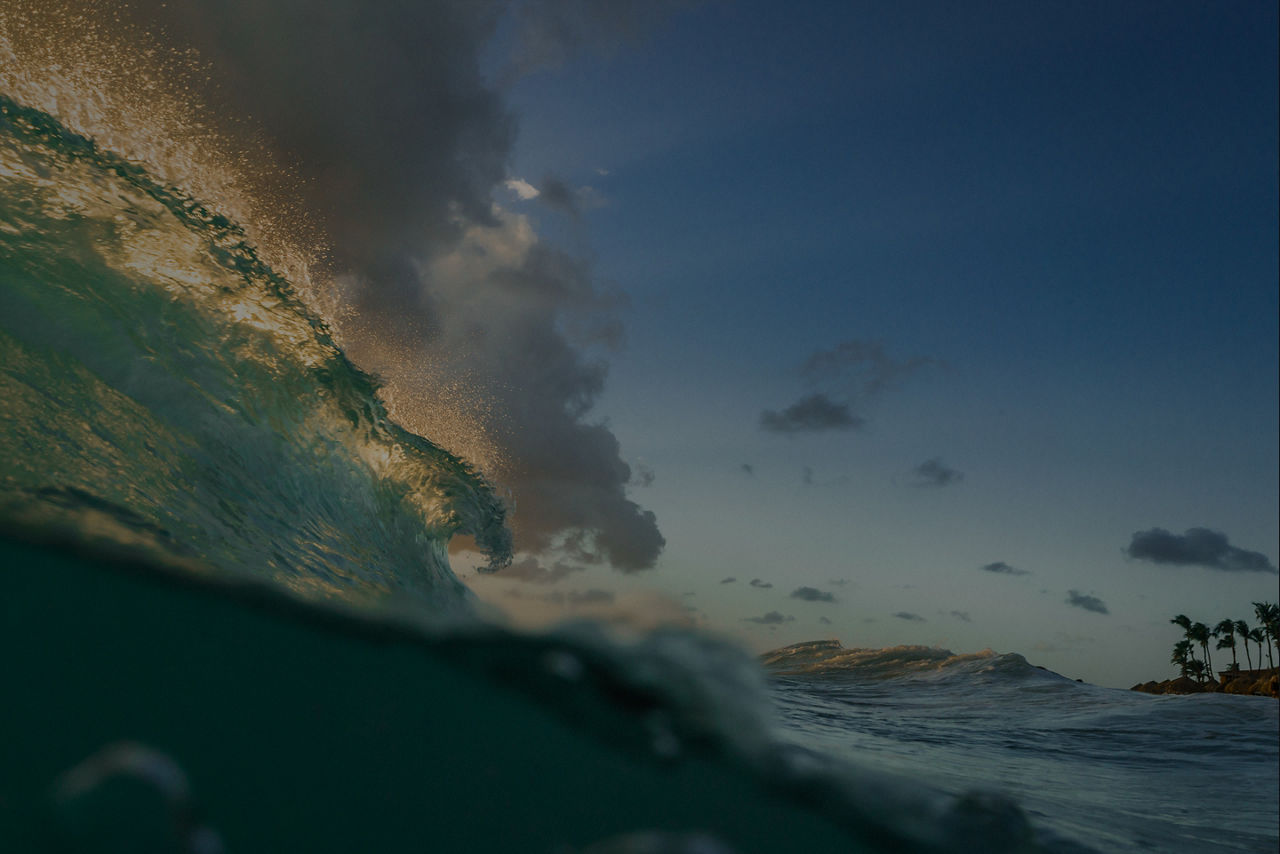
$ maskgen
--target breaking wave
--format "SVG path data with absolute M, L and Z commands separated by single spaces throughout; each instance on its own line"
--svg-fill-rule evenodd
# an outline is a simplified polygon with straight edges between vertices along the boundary
M 495 566 L 511 559 L 505 505 L 488 481 L 468 463 L 391 421 L 374 380 L 347 360 L 325 326 L 284 279 L 262 261 L 241 227 L 219 212 L 60 124 L 54 117 L 0 96 L 0 278 L 3 282 L 0 391 L 5 397 L 0 498 L 6 523 L 36 537 L 114 542 L 162 558 L 187 559 L 223 572 L 256 574 L 307 596 L 367 601 L 405 594 L 428 602 L 435 612 L 467 611 L 469 595 L 448 569 L 447 542 L 455 533 L 473 536 Z

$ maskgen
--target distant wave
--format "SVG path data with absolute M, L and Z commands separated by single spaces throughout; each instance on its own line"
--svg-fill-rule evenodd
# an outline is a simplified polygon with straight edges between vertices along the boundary
M 845 676 L 871 680 L 950 676 L 1010 680 L 1023 680 L 1029 678 L 1047 678 L 1069 682 L 1065 677 L 1031 664 L 1021 655 L 1014 653 L 1001 654 L 988 649 L 976 653 L 958 654 L 943 648 L 912 645 L 883 648 L 845 648 L 838 640 L 818 640 L 794 644 L 762 654 L 761 660 L 765 667 L 778 675 Z
M 346 359 L 321 319 L 308 310 L 290 283 L 263 262 L 239 225 L 177 187 L 168 186 L 43 112 L 0 97 L 0 391 L 5 398 L 0 443 L 0 517 L 5 527 L 35 538 L 112 543 L 201 564 L 219 571 L 256 574 L 308 596 L 360 601 L 405 593 L 443 613 L 469 609 L 470 595 L 448 569 L 447 542 L 455 534 L 471 534 L 495 566 L 511 559 L 505 505 L 473 466 L 390 421 L 374 380 Z

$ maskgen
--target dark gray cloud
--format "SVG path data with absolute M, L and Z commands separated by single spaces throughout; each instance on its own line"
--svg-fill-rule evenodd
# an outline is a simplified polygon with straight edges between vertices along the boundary
M 1277 573 L 1277 568 L 1266 555 L 1232 546 L 1224 533 L 1205 528 L 1190 528 L 1183 535 L 1177 535 L 1159 527 L 1134 533 L 1130 544 L 1125 551 L 1132 558 L 1148 560 L 1158 564 L 1171 565 L 1198 566 L 1221 571 Z
M 913 469 L 914 480 L 913 485 L 919 487 L 929 487 L 938 488 L 962 481 L 964 477 L 963 473 L 946 465 L 940 458 L 935 457 L 925 461 Z
M 460 411 L 497 450 L 482 467 L 514 496 L 516 547 L 531 553 L 549 552 L 560 538 L 576 533 L 587 558 L 628 572 L 653 566 L 665 543 L 654 516 L 624 495 L 631 476 L 611 429 L 590 416 L 607 374 L 605 363 L 590 349 L 618 341 L 617 298 L 598 289 L 586 263 L 534 242 L 520 222 L 492 206 L 493 190 L 504 182 L 516 125 L 497 88 L 483 79 L 480 58 L 507 4 L 446 0 L 372 4 L 358 0 L 136 0 L 130 12 L 151 32 L 164 32 L 176 48 L 195 47 L 209 70 L 208 102 L 229 121 L 228 132 L 263 141 L 300 179 L 288 188 L 328 237 L 327 264 L 352 315 L 336 319 L 343 346 L 356 362 L 385 381 L 398 421 L 447 447 L 471 457 L 466 441 L 454 439 L 448 413 Z M 521 4 L 512 67 L 522 73 L 559 62 L 598 38 L 620 45 L 678 5 L 594 0 L 535 0 Z M 455 405 L 463 385 L 477 401 Z
M 967 623 L 972 622 L 970 615 L 967 611 L 953 610 L 949 612 L 950 616 Z
M 982 566 L 981 569 L 990 573 L 1001 574 L 1016 576 L 1029 575 L 1030 571 L 1014 567 L 1002 561 L 997 561 Z
M 851 412 L 849 404 L 834 401 L 824 393 L 814 393 L 804 397 L 782 411 L 766 410 L 760 414 L 760 427 L 769 432 L 784 434 L 804 432 L 843 431 L 859 429 L 864 426 L 865 420 Z
M 1107 607 L 1100 599 L 1094 596 L 1082 594 L 1075 590 L 1069 590 L 1067 599 L 1063 600 L 1068 604 L 1089 611 L 1101 614 L 1109 614 Z
M 748 463 L 744 463 L 740 465 L 740 470 L 749 476 L 754 475 L 755 471 L 754 466 Z
M 922 622 L 927 621 L 923 617 L 917 614 L 909 612 L 900 611 L 893 614 L 893 617 L 907 621 L 917 621 Z
M 784 615 L 777 611 L 771 611 L 761 616 L 757 617 L 744 618 L 744 621 L 765 625 L 775 625 L 795 620 L 793 616 Z
M 763 589 L 769 589 L 775 586 L 771 583 L 765 582 L 757 578 L 754 578 L 749 583 L 751 587 Z
M 832 593 L 821 591 L 815 588 L 806 586 L 803 586 L 791 592 L 790 598 L 813 602 L 833 603 L 837 601 Z
M 735 583 L 737 579 L 734 577 L 727 577 L 722 579 L 720 583 L 722 584 Z
M 824 616 L 820 616 L 818 621 L 822 624 L 827 625 L 831 625 L 832 621 L 828 618 Z

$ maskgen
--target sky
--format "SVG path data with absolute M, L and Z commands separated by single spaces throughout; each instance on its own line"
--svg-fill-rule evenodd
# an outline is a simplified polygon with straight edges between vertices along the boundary
M 150 43 L 199 62 L 163 70 L 260 167 L 242 183 L 290 204 L 324 237 L 306 286 L 355 362 L 380 376 L 396 419 L 477 464 L 509 500 L 517 550 L 512 566 L 487 576 L 464 540 L 455 546 L 455 568 L 481 597 L 527 625 L 576 615 L 693 624 L 760 650 L 830 636 L 853 648 L 916 644 L 1017 653 L 1070 677 L 1121 687 L 1170 675 L 1175 613 L 1212 624 L 1226 617 L 1254 622 L 1251 602 L 1278 599 L 1278 243 L 1277 8 L 1270 3 L 772 3 L 753 0 L 532 0 L 369 4 L 354 0 L 132 0 L 106 37 L 92 1 L 63 0 L 52 14 L 65 38 L 121 38 L 131 50 L 93 53 L 99 63 L 156 63 Z
M 654 513 L 667 544 L 654 570 L 619 578 L 600 567 L 565 577 L 547 591 L 662 589 L 705 624 L 762 648 L 828 635 L 855 647 L 915 643 L 1017 652 L 1067 675 L 1119 686 L 1169 674 L 1168 648 L 1181 636 L 1169 617 L 1252 619 L 1252 601 L 1277 599 L 1277 16 L 1273 4 L 784 4 L 736 2 L 682 8 L 631 44 L 594 51 L 520 79 L 506 93 L 518 121 L 507 204 L 535 220 L 541 233 L 589 257 L 596 280 L 625 292 L 624 339 L 592 415 L 608 420 L 628 462 L 646 472 L 629 493 Z M 1226 545 L 1196 550 L 1195 528 L 1224 533 Z M 1173 534 L 1167 553 L 1134 536 L 1155 528 Z M 521 197 L 548 182 L 573 204 Z M 1262 555 L 1247 568 L 1226 569 L 1230 548 Z

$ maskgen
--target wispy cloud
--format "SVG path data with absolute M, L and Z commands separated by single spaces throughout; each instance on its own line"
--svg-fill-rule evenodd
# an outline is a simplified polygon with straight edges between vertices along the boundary
M 1075 590 L 1069 590 L 1067 599 L 1064 601 L 1070 605 L 1089 611 L 1101 614 L 1109 614 L 1109 611 L 1104 603 L 1098 597 L 1083 594 Z
M 899 385 L 907 378 L 927 366 L 936 364 L 936 360 L 925 357 L 912 357 L 901 361 L 895 360 L 888 355 L 882 342 L 853 339 L 842 342 L 829 350 L 819 350 L 809 357 L 801 368 L 801 374 L 810 382 L 844 387 L 852 394 L 863 399 L 874 396 Z
M 769 589 L 775 586 L 771 583 L 762 581 L 761 579 L 755 578 L 749 582 L 750 586 L 761 589 Z
M 570 591 L 566 597 L 567 603 L 571 605 L 606 604 L 612 604 L 615 600 L 616 596 L 614 592 L 600 589 L 588 589 L 583 591 Z
M 723 584 L 735 583 L 737 581 L 736 577 L 727 577 L 722 579 L 720 583 Z
M 572 573 L 582 571 L 583 567 L 574 565 L 559 559 L 549 563 L 535 556 L 525 555 L 499 571 L 496 575 L 501 578 L 533 583 L 549 584 L 561 581 Z
M 643 462 L 638 462 L 632 468 L 632 476 L 629 484 L 639 487 L 644 488 L 652 486 L 656 479 L 656 475 L 653 469 Z
M 907 621 L 911 621 L 926 622 L 925 618 L 917 614 L 910 612 L 901 611 L 893 614 L 893 617 Z
M 966 611 L 952 610 L 949 615 L 963 622 L 969 623 L 972 622 L 970 614 Z
M 940 458 L 935 457 L 921 463 L 913 469 L 914 480 L 912 485 L 919 487 L 938 488 L 960 482 L 965 478 L 963 473 L 946 465 Z
M 760 415 L 759 426 L 766 431 L 786 435 L 817 432 L 860 430 L 866 423 L 866 417 L 858 410 L 886 391 L 899 386 L 910 376 L 936 361 L 922 356 L 898 361 L 890 357 L 880 341 L 846 340 L 829 349 L 817 351 L 807 358 L 800 368 L 800 376 L 812 390 L 782 410 L 765 409 Z
M 1162 528 L 1155 528 L 1134 533 L 1130 544 L 1125 551 L 1131 557 L 1165 565 L 1197 566 L 1220 571 L 1277 573 L 1277 568 L 1265 554 L 1232 546 L 1226 534 L 1202 527 L 1188 529 L 1183 535 L 1176 535 Z

